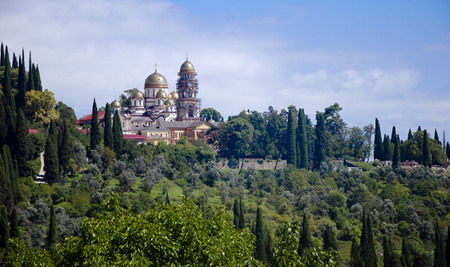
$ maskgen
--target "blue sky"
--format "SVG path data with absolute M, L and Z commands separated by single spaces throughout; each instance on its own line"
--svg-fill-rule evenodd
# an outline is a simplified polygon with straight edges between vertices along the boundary
M 214 107 L 226 116 L 237 114 L 244 109 L 265 111 L 270 104 L 279 110 L 293 104 L 304 109 L 310 117 L 337 101 L 343 108 L 342 116 L 349 126 L 363 126 L 374 122 L 375 116 L 380 119 L 383 132 L 389 133 L 393 125 L 404 138 L 409 128 L 416 129 L 418 124 L 432 132 L 436 127 L 441 135 L 444 128 L 450 141 L 450 1 L 281 1 L 149 1 L 139 0 L 123 1 L 93 0 L 89 1 L 19 0 L 2 0 L 0 4 L 0 36 L 12 51 L 32 50 L 34 62 L 39 63 L 44 87 L 55 92 L 57 99 L 73 107 L 79 116 L 89 113 L 94 96 L 100 105 L 110 102 L 126 89 L 136 87 L 143 89 L 144 81 L 158 62 L 158 69 L 168 80 L 170 90 L 174 89 L 178 71 L 187 53 L 198 72 L 203 107 Z

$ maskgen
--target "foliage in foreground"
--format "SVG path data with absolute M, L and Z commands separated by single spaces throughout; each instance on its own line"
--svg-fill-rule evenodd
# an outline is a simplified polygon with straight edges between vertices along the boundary
M 199 208 L 191 202 L 186 200 L 180 205 L 160 204 L 145 214 L 135 215 L 130 211 L 120 207 L 118 195 L 113 193 L 109 198 L 102 203 L 102 208 L 108 212 L 95 218 L 86 218 L 83 222 L 83 237 L 70 237 L 66 240 L 66 244 L 56 246 L 53 252 L 55 256 L 54 264 L 58 266 L 181 266 L 189 265 L 216 266 L 230 266 L 259 265 L 253 257 L 253 235 L 247 230 L 237 230 L 229 222 L 229 217 L 223 209 L 217 209 L 207 220 Z M 8 257 L 8 265 L 27 265 L 25 255 L 31 252 L 22 249 L 22 253 L 16 253 Z

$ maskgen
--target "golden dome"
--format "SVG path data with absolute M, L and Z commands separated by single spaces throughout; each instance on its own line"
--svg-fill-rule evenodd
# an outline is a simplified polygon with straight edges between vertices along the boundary
M 152 87 L 168 87 L 166 78 L 155 70 L 155 72 L 148 76 L 145 81 L 145 88 Z
M 173 91 L 169 94 L 168 98 L 172 100 L 177 99 L 179 97 L 177 93 L 175 92 L 177 91 Z
M 193 71 L 191 72 L 195 71 L 195 69 L 192 63 L 187 59 L 186 60 L 183 64 L 182 64 L 180 68 L 180 72 L 185 71 Z
M 115 99 L 111 104 L 111 107 L 116 108 L 121 106 L 120 102 Z
M 131 97 L 129 98 L 134 99 L 144 99 L 144 94 L 141 92 L 137 90 L 131 95 Z
M 163 90 L 159 90 L 156 95 L 156 98 L 166 98 L 167 96 L 166 92 Z
M 169 99 L 165 101 L 164 104 L 164 105 L 169 106 L 174 106 L 174 101 Z

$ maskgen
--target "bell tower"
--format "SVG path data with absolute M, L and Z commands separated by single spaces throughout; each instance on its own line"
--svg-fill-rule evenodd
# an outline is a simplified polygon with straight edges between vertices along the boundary
M 177 113 L 176 121 L 199 121 L 200 119 L 201 100 L 197 96 L 199 89 L 198 85 L 197 74 L 192 63 L 186 57 L 186 61 L 181 65 L 180 70 L 178 74 L 177 88 L 178 98 L 176 101 Z

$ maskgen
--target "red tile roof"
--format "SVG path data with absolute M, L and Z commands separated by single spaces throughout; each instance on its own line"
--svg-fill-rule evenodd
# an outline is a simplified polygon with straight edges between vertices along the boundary
M 86 116 L 79 119 L 78 121 L 88 121 L 92 120 L 92 114 L 88 114 L 90 115 L 86 115 Z M 103 119 L 105 115 L 105 111 L 101 111 L 99 112 L 98 113 L 98 118 L 99 120 Z
M 123 136 L 125 140 L 131 140 L 142 141 L 146 140 L 146 137 L 144 136 L 133 134 L 124 134 Z
M 32 132 L 33 134 L 38 132 L 38 130 L 36 129 L 30 129 L 27 131 L 31 134 Z

